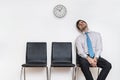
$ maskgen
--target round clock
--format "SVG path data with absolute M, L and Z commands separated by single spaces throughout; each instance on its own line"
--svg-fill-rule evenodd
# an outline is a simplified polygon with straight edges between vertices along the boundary
M 53 13 L 56 17 L 61 18 L 65 16 L 67 12 L 67 10 L 65 6 L 58 4 L 60 5 L 56 5 L 53 10 Z

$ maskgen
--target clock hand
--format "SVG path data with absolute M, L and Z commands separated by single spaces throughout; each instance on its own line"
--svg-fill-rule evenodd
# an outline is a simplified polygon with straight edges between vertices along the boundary
M 56 9 L 59 11 L 60 13 L 63 7 L 60 7 Z
M 63 7 L 61 7 L 60 10 L 61 11 Z
M 58 8 L 57 9 L 60 13 L 61 10 Z

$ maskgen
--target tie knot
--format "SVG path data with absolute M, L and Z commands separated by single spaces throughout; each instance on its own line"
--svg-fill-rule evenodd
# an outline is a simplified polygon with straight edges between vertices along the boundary
M 88 32 L 85 32 L 86 37 L 88 38 L 89 36 L 88 37 Z
M 86 35 L 88 35 L 88 32 L 85 32 Z

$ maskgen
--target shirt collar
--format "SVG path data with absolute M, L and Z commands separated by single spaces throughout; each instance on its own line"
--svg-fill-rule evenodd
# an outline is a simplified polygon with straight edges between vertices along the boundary
M 82 34 L 85 34 L 87 32 L 82 32 Z M 90 30 L 87 31 L 88 33 L 92 31 Z

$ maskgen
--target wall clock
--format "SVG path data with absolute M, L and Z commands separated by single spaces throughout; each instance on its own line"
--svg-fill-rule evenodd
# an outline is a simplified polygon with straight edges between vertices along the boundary
M 62 18 L 66 15 L 67 11 L 66 7 L 64 5 L 58 4 L 60 5 L 56 5 L 53 10 L 53 14 L 58 18 Z

